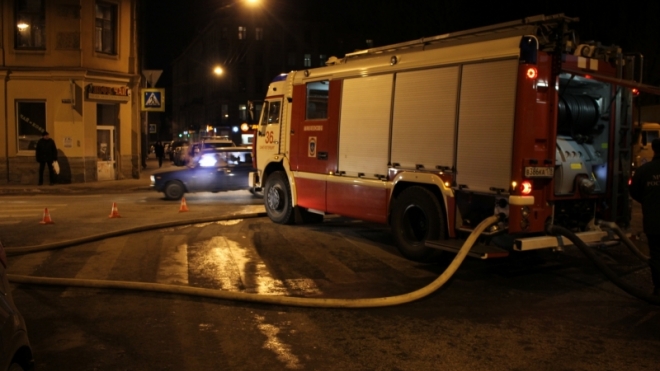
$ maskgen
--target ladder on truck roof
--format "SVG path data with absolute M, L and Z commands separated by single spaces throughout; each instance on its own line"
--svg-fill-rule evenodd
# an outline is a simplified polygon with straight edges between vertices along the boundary
M 417 47 L 425 47 L 431 45 L 440 45 L 444 43 L 458 44 L 467 43 L 484 40 L 497 39 L 508 37 L 530 35 L 543 36 L 545 44 L 557 41 L 551 35 L 557 27 L 579 21 L 579 18 L 567 17 L 562 13 L 549 16 L 543 15 L 538 15 L 514 21 L 507 22 L 461 31 L 449 33 L 431 37 L 425 37 L 420 39 L 347 53 L 345 59 L 368 55 L 379 54 Z M 561 29 L 562 34 L 567 31 Z

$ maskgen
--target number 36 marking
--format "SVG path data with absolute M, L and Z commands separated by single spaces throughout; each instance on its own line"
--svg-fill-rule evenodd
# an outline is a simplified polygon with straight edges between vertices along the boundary
M 270 144 L 274 143 L 274 136 L 273 131 L 267 131 L 266 134 L 265 142 L 266 144 Z

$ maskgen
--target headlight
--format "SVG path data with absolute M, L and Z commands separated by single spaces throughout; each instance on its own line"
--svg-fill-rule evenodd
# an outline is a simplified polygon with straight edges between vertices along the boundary
M 202 155 L 199 161 L 199 165 L 202 167 L 214 167 L 217 162 L 217 160 L 215 154 L 205 154 L 203 155 Z

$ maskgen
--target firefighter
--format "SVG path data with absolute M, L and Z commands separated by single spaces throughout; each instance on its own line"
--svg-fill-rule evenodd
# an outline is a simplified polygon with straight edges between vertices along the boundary
M 642 205 L 643 225 L 643 229 L 648 241 L 650 259 L 649 263 L 651 270 L 654 287 L 654 295 L 660 295 L 660 185 L 660 139 L 655 139 L 651 142 L 654 153 L 653 159 L 637 169 L 631 181 L 629 189 L 631 197 Z

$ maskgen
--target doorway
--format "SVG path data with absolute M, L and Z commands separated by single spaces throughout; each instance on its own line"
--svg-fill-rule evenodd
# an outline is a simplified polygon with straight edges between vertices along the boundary
M 109 126 L 104 125 L 100 126 L 97 126 L 97 181 L 115 180 L 115 170 L 116 166 L 115 155 L 115 130 L 114 126 Z

